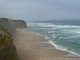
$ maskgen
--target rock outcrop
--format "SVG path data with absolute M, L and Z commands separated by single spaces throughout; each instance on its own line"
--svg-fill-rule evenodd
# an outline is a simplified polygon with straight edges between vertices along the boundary
M 20 60 L 18 58 L 16 49 L 13 43 L 13 34 L 14 34 L 16 30 L 14 26 L 12 26 L 10 22 L 9 23 L 8 19 L 4 18 L 1 18 L 0 21 L 0 60 Z

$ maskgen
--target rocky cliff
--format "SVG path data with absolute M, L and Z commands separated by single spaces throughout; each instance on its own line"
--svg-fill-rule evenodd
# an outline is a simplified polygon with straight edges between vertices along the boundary
M 13 43 L 13 36 L 16 30 L 14 26 L 7 20 L 9 19 L 4 18 L 0 18 L 0 60 L 20 60 L 18 58 L 16 49 Z
M 27 27 L 26 22 L 27 21 L 19 20 L 10 20 L 10 23 L 17 28 L 26 28 Z
M 0 26 L 2 26 L 6 29 L 12 34 L 16 31 L 15 28 L 16 27 L 12 25 L 9 21 L 9 19 L 5 18 L 0 18 Z
M 18 60 L 16 49 L 13 43 L 13 41 L 12 34 L 7 31 L 4 27 L 0 26 L 0 60 Z

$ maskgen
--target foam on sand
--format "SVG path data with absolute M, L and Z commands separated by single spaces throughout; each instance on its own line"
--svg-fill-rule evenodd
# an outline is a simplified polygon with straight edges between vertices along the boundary
M 61 46 L 56 45 L 53 41 L 50 40 L 49 42 L 57 49 L 63 51 L 65 51 L 70 53 L 72 53 L 67 56 L 76 56 L 80 57 L 80 55 L 74 52 L 68 50 L 68 49 Z

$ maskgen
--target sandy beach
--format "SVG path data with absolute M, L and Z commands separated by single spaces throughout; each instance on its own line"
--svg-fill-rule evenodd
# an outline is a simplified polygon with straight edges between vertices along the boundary
M 22 29 L 17 29 L 17 31 L 14 39 L 14 43 L 17 49 L 18 55 L 20 60 L 80 60 L 80 58 L 78 57 L 71 56 L 68 52 L 62 51 L 55 49 L 55 47 L 51 45 L 51 44 L 45 36 L 40 36 L 37 34 L 30 32 L 25 29 L 24 29 L 20 28 Z

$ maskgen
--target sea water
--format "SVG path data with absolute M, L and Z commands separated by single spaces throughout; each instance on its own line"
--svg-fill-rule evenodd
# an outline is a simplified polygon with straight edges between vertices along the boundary
M 32 22 L 28 22 L 29 31 L 32 31 L 40 34 L 41 35 L 45 35 L 49 37 L 50 43 L 54 45 L 56 48 L 57 49 L 67 51 L 73 54 L 75 54 L 79 56 L 80 56 L 80 26 L 74 25 L 63 25 L 51 23 L 42 23 Z

